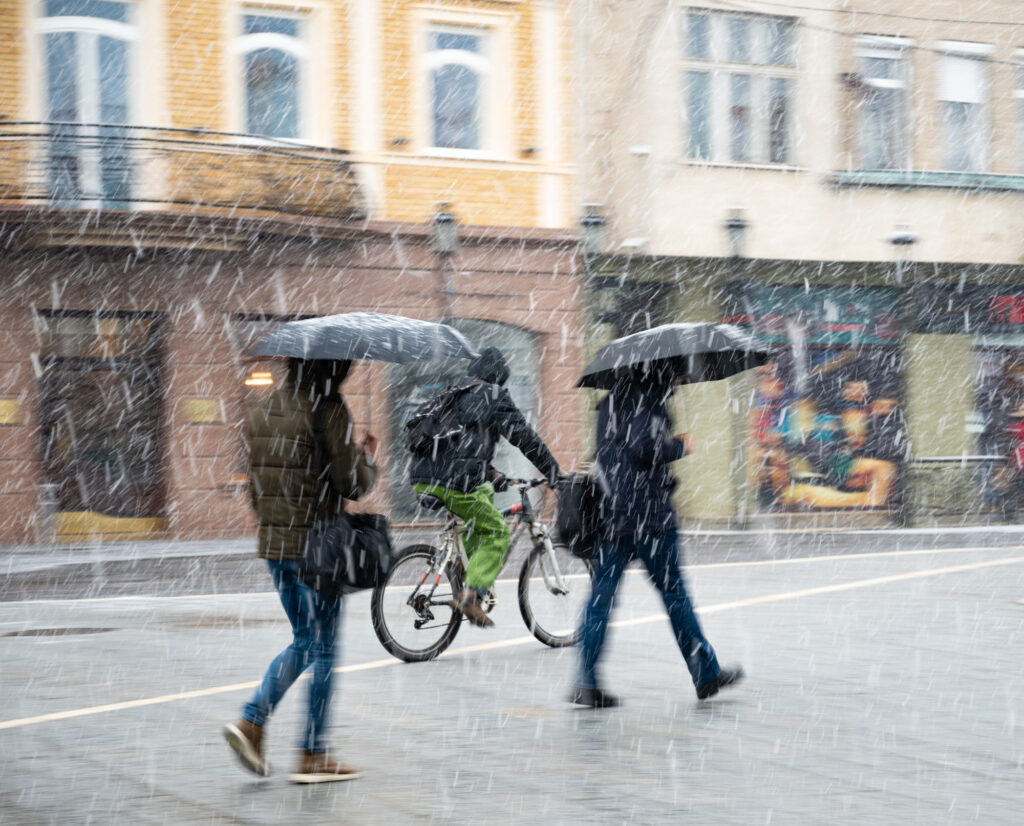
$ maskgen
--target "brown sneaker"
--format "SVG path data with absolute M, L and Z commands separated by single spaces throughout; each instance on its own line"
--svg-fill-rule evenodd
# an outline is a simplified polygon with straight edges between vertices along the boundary
M 467 620 L 469 620 L 473 625 L 484 628 L 494 627 L 494 623 L 483 608 L 481 604 L 479 593 L 473 588 L 463 588 L 460 596 L 459 609 Z
M 245 719 L 241 719 L 236 722 L 224 726 L 223 733 L 228 743 L 235 752 L 242 765 L 251 772 L 261 776 L 268 776 L 270 772 L 269 767 L 262 755 L 263 728 Z
M 355 779 L 361 776 L 361 771 L 357 768 L 333 761 L 324 752 L 312 752 L 303 750 L 298 771 L 289 775 L 289 780 L 295 783 L 304 784 L 350 780 Z

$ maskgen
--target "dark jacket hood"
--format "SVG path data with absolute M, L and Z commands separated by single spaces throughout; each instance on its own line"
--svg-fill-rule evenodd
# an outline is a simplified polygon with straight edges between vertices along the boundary
M 504 386 L 510 375 L 510 369 L 501 352 L 496 347 L 487 347 L 481 351 L 480 355 L 471 361 L 467 373 L 469 377 L 479 379 L 491 383 Z

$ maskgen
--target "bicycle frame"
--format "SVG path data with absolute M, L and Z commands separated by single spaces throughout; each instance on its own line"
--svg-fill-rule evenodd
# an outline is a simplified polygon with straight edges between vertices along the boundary
M 521 501 L 499 511 L 506 520 L 514 516 L 509 544 L 511 550 L 524 528 L 528 528 L 534 547 L 541 545 L 545 550 L 545 557 L 540 566 L 545 585 L 552 593 L 561 594 L 568 593 L 552 544 L 548 527 L 536 519 L 536 512 L 528 496 L 529 491 L 547 481 L 542 479 L 538 480 L 511 479 L 508 486 L 518 489 Z M 433 604 L 434 594 L 440 583 L 442 572 L 457 558 L 464 573 L 469 560 L 460 537 L 470 529 L 453 514 L 447 513 L 442 534 L 441 553 L 430 570 L 426 571 L 407 601 L 412 607 L 432 570 L 435 578 L 425 597 L 427 605 Z M 422 619 L 416 622 L 417 627 L 428 620 Z M 488 600 L 493 604 L 494 596 L 491 592 Z

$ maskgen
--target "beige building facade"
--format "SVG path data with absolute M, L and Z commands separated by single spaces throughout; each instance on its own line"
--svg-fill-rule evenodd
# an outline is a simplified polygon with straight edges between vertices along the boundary
M 971 8 L 956 2 L 715 3 L 709 2 L 597 4 L 600 14 L 581 27 L 584 154 L 580 187 L 591 212 L 604 220 L 604 236 L 593 241 L 588 298 L 598 338 L 654 321 L 727 319 L 745 324 L 778 355 L 771 369 L 724 384 L 684 389 L 679 413 L 699 435 L 700 453 L 683 472 L 681 505 L 690 519 L 744 522 L 756 515 L 795 521 L 889 521 L 1012 518 L 1018 496 L 1014 461 L 1022 403 L 1020 298 L 1024 293 L 1024 115 L 1024 20 L 1018 3 L 994 2 Z

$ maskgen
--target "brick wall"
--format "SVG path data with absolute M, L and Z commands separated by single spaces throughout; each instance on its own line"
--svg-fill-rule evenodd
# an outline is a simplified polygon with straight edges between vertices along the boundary
M 9 119 L 20 119 L 23 114 L 22 86 L 24 82 L 24 51 L 25 23 L 22 16 L 23 3 L 18 0 L 0 0 L 0 118 Z

